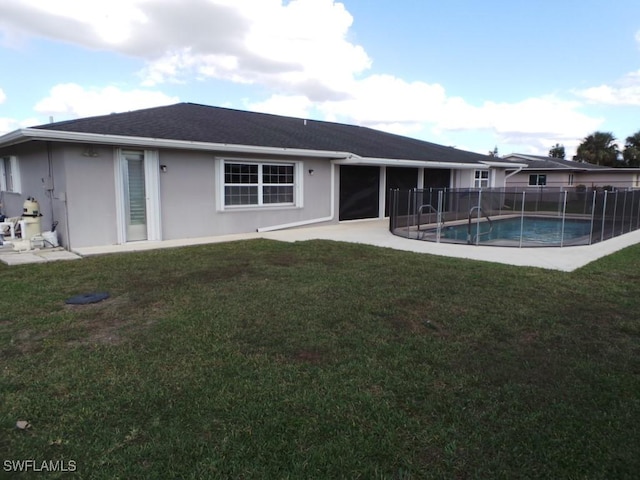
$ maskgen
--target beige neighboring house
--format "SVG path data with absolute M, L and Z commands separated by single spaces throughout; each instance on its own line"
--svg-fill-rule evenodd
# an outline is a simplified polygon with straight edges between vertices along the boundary
M 561 187 L 575 187 L 583 184 L 586 188 L 604 187 L 627 188 L 640 188 L 640 168 L 613 168 L 575 161 L 549 157 L 512 153 L 501 158 L 505 161 L 514 163 L 527 164 L 526 168 L 512 170 L 508 172 L 505 182 L 505 187 L 531 187 L 538 186 Z

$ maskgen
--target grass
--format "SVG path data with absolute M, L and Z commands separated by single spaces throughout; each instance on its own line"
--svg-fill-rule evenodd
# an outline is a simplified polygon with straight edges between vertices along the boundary
M 78 467 L 74 474 L 49 474 L 47 478 L 398 478 L 475 478 L 632 479 L 640 469 L 640 294 L 640 245 L 628 248 L 570 274 L 417 254 L 323 240 L 292 244 L 256 240 L 187 248 L 87 258 L 76 262 L 0 267 L 0 444 L 1 460 L 73 460 Z M 112 297 L 100 304 L 67 307 L 63 301 L 72 295 L 107 290 Z M 29 420 L 31 429 L 15 429 L 17 420 Z

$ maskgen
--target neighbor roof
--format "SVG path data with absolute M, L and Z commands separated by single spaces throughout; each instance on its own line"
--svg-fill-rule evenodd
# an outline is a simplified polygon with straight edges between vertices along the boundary
M 37 126 L 30 129 L 94 134 L 209 143 L 324 151 L 349 152 L 361 157 L 459 163 L 477 163 L 500 160 L 492 157 L 380 131 L 365 127 L 252 112 L 187 103 L 180 103 L 174 105 L 60 122 Z
M 574 171 L 597 170 L 608 169 L 608 167 L 589 163 L 550 157 L 531 155 L 520 154 L 514 153 L 503 157 L 504 160 L 515 160 L 527 164 L 527 170 L 563 170 Z

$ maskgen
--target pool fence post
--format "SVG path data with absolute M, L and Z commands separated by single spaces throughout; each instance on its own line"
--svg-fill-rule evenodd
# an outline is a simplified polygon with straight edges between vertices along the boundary
M 636 229 L 640 229 L 640 199 L 639 197 L 638 204 L 638 209 L 636 225 Z
M 559 200 L 558 205 L 558 211 L 557 213 L 559 217 L 561 214 L 562 200 Z M 563 190 L 562 185 L 559 190 L 559 195 L 560 193 L 559 199 L 563 198 L 562 197 L 562 194 Z
M 616 220 L 617 210 L 618 196 L 618 192 L 617 190 L 613 193 L 615 193 L 614 205 L 613 214 L 613 219 L 611 236 L 612 238 L 617 235 L 615 235 L 615 230 Z
M 592 211 L 591 220 L 591 228 L 590 233 L 589 244 L 590 246 L 593 242 L 593 233 L 595 217 L 596 197 L 597 193 L 594 189 L 592 197 L 592 202 L 591 213 Z M 586 194 L 585 196 L 585 203 L 586 201 Z
M 390 219 L 389 228 L 392 233 L 394 232 L 397 225 L 396 209 L 397 207 L 397 189 L 391 189 L 391 198 Z
M 410 238 L 410 226 L 409 221 L 411 209 L 411 200 L 413 188 L 408 192 L 407 205 L 407 212 L 406 216 L 407 220 L 407 238 Z
M 480 223 L 482 207 L 482 190 L 481 187 L 478 193 L 478 208 L 477 217 L 476 238 L 476 245 L 479 245 L 480 235 Z
M 415 188 L 410 190 L 410 197 L 413 196 L 413 201 L 412 218 L 413 216 L 412 224 L 417 226 L 416 227 L 416 238 L 418 237 L 420 229 L 420 219 L 418 215 L 417 216 L 418 211 L 417 200 L 417 191 Z
M 521 219 L 521 226 L 520 237 L 519 248 L 522 248 L 523 238 L 524 219 L 525 205 L 525 201 L 526 191 L 522 190 L 522 198 Z
M 624 194 L 623 204 L 621 218 L 621 226 L 620 235 L 624 234 L 624 227 L 626 211 L 627 195 L 628 189 L 625 189 Z
M 630 232 L 634 230 L 633 223 L 633 216 L 635 197 L 635 190 L 631 188 L 630 189 L 631 193 L 630 208 L 629 229 Z
M 601 241 L 605 240 L 604 239 L 604 233 L 605 225 L 606 213 L 607 199 L 608 191 L 604 190 L 603 208 L 602 211 L 602 222 L 601 229 L 602 227 L 601 236 Z
M 438 194 L 438 199 L 437 220 L 436 243 L 440 243 L 441 233 L 442 219 L 443 197 L 443 191 L 439 189 Z
M 635 230 L 636 229 L 640 228 L 640 198 L 638 201 L 638 212 L 636 224 Z M 633 214 L 633 202 L 635 202 L 635 194 L 636 190 L 634 188 L 633 192 L 632 207 L 632 216 Z M 632 223 L 632 218 L 631 221 Z
M 565 191 L 564 190 L 563 209 L 562 215 L 561 230 L 560 247 L 563 247 L 564 240 L 565 224 L 566 214 L 567 196 L 567 192 Z

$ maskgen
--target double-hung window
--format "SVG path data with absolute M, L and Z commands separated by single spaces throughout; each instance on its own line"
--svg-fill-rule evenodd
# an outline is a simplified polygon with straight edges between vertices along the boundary
M 17 157 L 13 156 L 6 156 L 4 157 L 0 157 L 0 190 L 6 192 L 21 193 L 19 165 Z
M 529 177 L 529 186 L 546 186 L 547 181 L 547 177 L 546 174 L 530 174 Z
M 485 188 L 489 187 L 489 170 L 475 170 L 474 177 L 474 188 Z
M 283 206 L 296 204 L 296 163 L 271 163 L 235 161 L 226 160 L 224 164 L 224 207 L 245 206 Z

